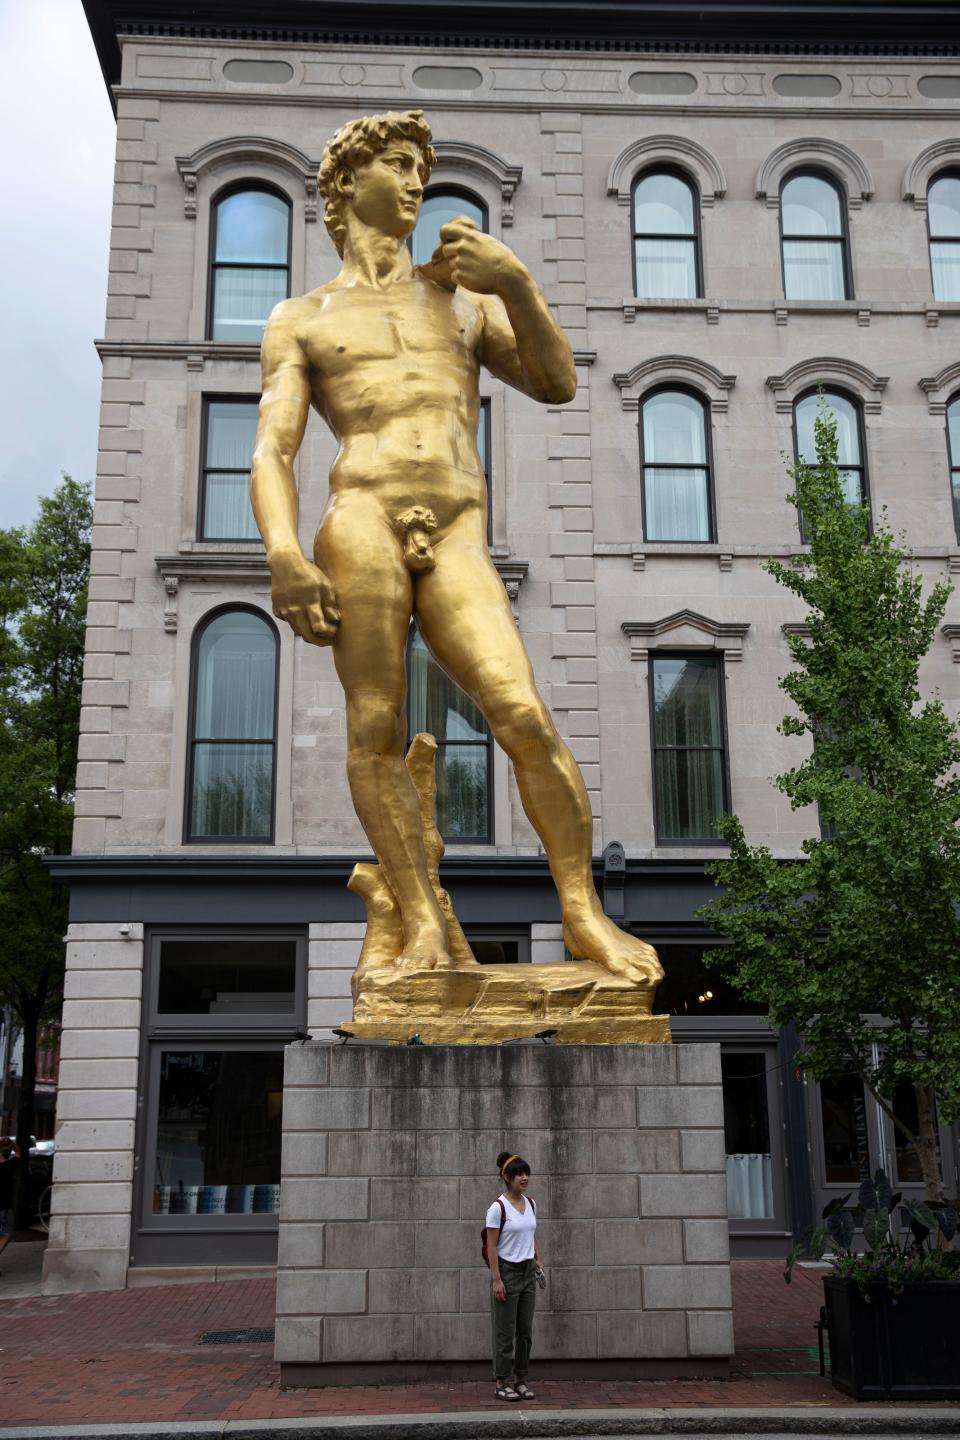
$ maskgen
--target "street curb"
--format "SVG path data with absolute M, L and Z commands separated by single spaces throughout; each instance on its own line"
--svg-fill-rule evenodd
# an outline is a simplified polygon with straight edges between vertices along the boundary
M 605 1409 L 517 1411 L 497 1415 L 485 1410 L 429 1414 L 332 1416 L 323 1418 L 141 1423 L 75 1426 L 42 1425 L 30 1427 L 0 1428 L 0 1440 L 174 1440 L 313 1440 L 449 1440 L 551 1440 L 555 1437 L 670 1435 L 758 1435 L 901 1436 L 960 1435 L 960 1407 L 918 1409 L 811 1407 L 777 1409 Z

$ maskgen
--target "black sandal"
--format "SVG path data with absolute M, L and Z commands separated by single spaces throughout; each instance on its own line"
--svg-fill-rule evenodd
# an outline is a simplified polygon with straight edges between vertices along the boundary
M 535 1394 L 527 1386 L 524 1382 L 517 1382 L 514 1388 L 517 1395 L 523 1400 L 530 1401 L 536 1398 Z
M 519 1401 L 521 1397 L 519 1393 L 512 1387 L 508 1384 L 496 1385 L 494 1393 L 495 1398 L 499 1400 L 511 1402 Z

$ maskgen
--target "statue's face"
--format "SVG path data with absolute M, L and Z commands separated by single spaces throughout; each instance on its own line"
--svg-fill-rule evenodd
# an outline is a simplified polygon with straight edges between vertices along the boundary
M 415 228 L 420 211 L 424 185 L 428 172 L 420 147 L 414 142 L 400 139 L 392 142 L 368 162 L 354 168 L 352 180 L 351 207 L 358 218 L 366 224 L 398 239 L 405 239 Z

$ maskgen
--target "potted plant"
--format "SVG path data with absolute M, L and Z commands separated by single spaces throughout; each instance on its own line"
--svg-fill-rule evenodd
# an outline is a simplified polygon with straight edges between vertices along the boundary
M 823 1223 L 804 1245 L 795 1246 L 786 1259 L 785 1279 L 789 1282 L 794 1264 L 803 1254 L 818 1260 L 828 1253 L 832 1272 L 823 1278 L 832 1381 L 836 1389 L 860 1399 L 960 1399 L 960 1251 L 951 1247 L 960 1222 L 953 1202 L 929 1203 L 901 1199 L 881 1169 L 861 1183 L 856 1207 L 848 1208 L 852 1193 L 832 1201 L 823 1212 Z M 865 1248 L 859 1252 L 854 1248 L 856 1234 L 861 1231 Z M 896 1217 L 903 1214 L 910 1223 L 900 1226 Z

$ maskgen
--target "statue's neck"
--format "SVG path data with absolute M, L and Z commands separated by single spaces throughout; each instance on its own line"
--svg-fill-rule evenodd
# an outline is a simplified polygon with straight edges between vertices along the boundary
M 344 249 L 341 282 L 345 285 L 367 285 L 381 288 L 411 279 L 413 268 L 410 252 L 404 240 L 393 237 L 360 222 L 352 216 L 348 226 Z

